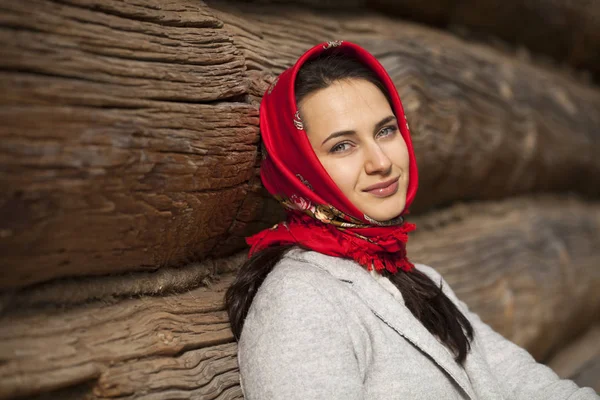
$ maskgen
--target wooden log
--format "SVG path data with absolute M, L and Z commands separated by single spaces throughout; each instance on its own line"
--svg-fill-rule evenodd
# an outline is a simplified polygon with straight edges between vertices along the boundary
M 160 357 L 156 359 L 139 361 L 133 360 L 108 370 L 100 379 L 93 393 L 95 399 L 109 399 L 117 397 L 128 396 L 132 399 L 204 399 L 208 400 L 217 399 L 244 399 L 239 384 L 239 375 L 237 359 L 237 343 L 226 344 L 188 351 L 175 358 Z
M 360 12 L 365 9 L 375 10 L 385 15 L 401 18 L 405 20 L 423 23 L 441 29 L 447 29 L 468 39 L 493 45 L 511 53 L 515 52 L 515 47 L 521 47 L 516 53 L 526 57 L 529 52 L 543 55 L 547 58 L 554 60 L 554 64 L 568 65 L 574 69 L 581 69 L 585 77 L 588 70 L 594 74 L 597 81 L 600 76 L 600 31 L 596 28 L 600 22 L 600 3 L 594 0 L 512 0 L 506 3 L 495 0 L 362 0 L 343 1 L 339 0 L 296 0 L 292 1 L 276 0 L 253 0 L 252 3 L 273 4 L 293 4 L 297 6 L 316 8 L 329 12 Z M 522 46 L 530 50 L 524 53 Z
M 414 210 L 419 211 L 460 199 L 489 199 L 538 190 L 572 190 L 581 183 L 595 180 L 600 173 L 600 161 L 596 161 L 591 150 L 600 151 L 600 92 L 570 79 L 557 71 L 546 69 L 509 57 L 484 46 L 465 43 L 452 35 L 399 21 L 370 14 L 327 14 L 296 8 L 247 6 L 237 3 L 209 2 L 215 15 L 224 22 L 224 29 L 230 32 L 236 45 L 243 51 L 249 71 L 255 82 L 250 85 L 250 94 L 259 97 L 277 73 L 287 67 L 309 46 L 322 39 L 346 39 L 362 44 L 384 64 L 398 87 L 411 128 L 420 171 L 420 190 Z M 594 195 L 600 194 L 600 186 L 584 184 L 577 190 Z M 570 131 L 568 145 L 562 132 Z
M 42 309 L 37 312 L 13 312 L 2 317 L 0 328 L 0 358 L 4 361 L 0 367 L 0 398 L 4 399 L 59 389 L 75 384 L 98 379 L 111 366 L 128 360 L 167 356 L 173 357 L 185 351 L 231 342 L 233 338 L 222 300 L 225 288 L 231 283 L 231 279 L 224 277 L 209 288 L 203 287 L 178 295 L 161 297 L 145 297 L 123 301 L 116 304 L 95 303 L 65 310 L 57 309 Z M 98 391 L 110 391 L 110 387 L 106 385 Z
M 561 350 L 551 358 L 548 364 L 557 374 L 563 378 L 574 380 L 578 385 L 591 387 L 600 393 L 600 325 L 597 324 L 589 329 L 582 335 Z
M 221 274 L 229 274 L 235 271 L 247 258 L 247 254 L 243 252 L 225 258 L 209 259 L 199 263 L 192 263 L 178 268 L 166 267 L 153 272 L 139 272 L 127 278 L 127 275 L 117 275 L 93 276 L 56 280 L 36 285 L 15 291 L 5 293 L 0 299 L 0 313 L 15 309 L 27 309 L 51 305 L 72 306 L 101 300 L 104 304 L 117 302 L 123 299 L 144 295 L 153 296 L 181 292 L 195 288 L 210 281 L 213 276 Z
M 486 47 L 465 43 L 448 34 L 367 13 L 354 15 L 328 14 L 287 7 L 216 3 L 209 6 L 197 1 L 152 2 L 80 0 L 61 1 L 34 0 L 7 4 L 0 18 L 0 38 L 5 45 L 0 51 L 0 186 L 0 250 L 4 275 L 0 289 L 11 289 L 66 276 L 97 275 L 181 265 L 208 257 L 228 255 L 244 247 L 243 237 L 280 219 L 281 210 L 265 199 L 256 176 L 258 114 L 256 101 L 272 78 L 311 45 L 334 36 L 363 44 L 384 62 L 400 90 L 413 132 L 422 181 L 413 213 L 462 199 L 489 199 L 533 191 L 577 191 L 593 196 L 600 194 L 600 186 L 591 184 L 600 174 L 600 138 L 600 93 L 561 74 L 510 58 Z
M 246 195 L 247 186 L 255 165 L 258 117 L 257 108 L 240 102 L 227 101 L 245 93 L 244 59 L 206 7 L 188 2 L 85 2 L 57 3 L 49 1 L 34 1 L 30 3 L 10 2 L 0 16 L 0 36 L 6 45 L 0 51 L 0 117 L 0 180 L 3 190 L 0 196 L 0 248 L 4 273 L 0 288 L 14 287 L 62 276 L 103 274 L 128 270 L 150 270 L 202 258 L 227 234 Z
M 222 303 L 224 290 L 233 281 L 230 272 L 241 257 L 224 260 L 222 267 L 215 264 L 211 273 L 217 277 L 211 287 L 179 288 L 183 293 L 173 293 L 174 287 L 159 288 L 163 277 L 150 274 L 123 275 L 121 287 L 136 286 L 136 280 L 143 280 L 146 287 L 156 287 L 152 297 L 145 296 L 115 301 L 115 296 L 87 303 L 84 297 L 77 300 L 82 304 L 57 304 L 60 299 L 48 287 L 45 300 L 32 288 L 22 290 L 0 318 L 0 399 L 50 392 L 61 398 L 106 398 L 123 397 L 131 399 L 212 398 L 239 398 L 235 375 L 233 339 Z M 418 232 L 408 241 L 411 261 L 427 263 L 440 271 L 463 300 L 488 323 L 511 339 L 529 349 L 539 360 L 543 360 L 569 337 L 578 333 L 594 322 L 600 307 L 600 273 L 596 267 L 600 261 L 600 205 L 571 198 L 542 197 L 514 199 L 496 203 L 458 206 L 418 218 Z M 188 274 L 190 271 L 173 269 L 172 274 Z M 69 291 L 63 284 L 55 289 L 60 292 Z M 72 280 L 71 289 L 76 290 L 79 281 Z M 35 301 L 28 301 L 27 296 L 37 296 Z M 99 281 L 98 286 L 115 284 Z
M 600 170 L 600 164 L 589 150 L 600 151 L 600 139 L 597 134 L 600 123 L 600 98 L 597 91 L 574 82 L 557 71 L 542 69 L 527 62 L 510 58 L 484 46 L 468 45 L 450 35 L 399 21 L 378 17 L 364 12 L 359 15 L 317 12 L 299 8 L 264 6 L 245 6 L 239 3 L 209 2 L 215 15 L 225 22 L 224 28 L 230 32 L 236 44 L 244 53 L 252 82 L 249 86 L 254 104 L 278 73 L 289 66 L 314 41 L 338 38 L 351 40 L 363 45 L 376 55 L 388 69 L 398 88 L 411 126 L 420 170 L 420 189 L 412 210 L 418 212 L 459 199 L 497 198 L 530 191 L 575 189 L 597 197 L 600 187 L 583 183 L 597 180 Z M 254 223 L 248 226 L 243 219 L 236 224 L 227 243 L 244 243 L 240 238 L 276 221 L 272 211 L 263 218 L 258 201 L 249 203 L 254 205 Z M 561 132 L 570 131 L 568 146 Z M 220 254 L 227 254 L 228 248 L 216 247 Z M 588 97 L 586 101 L 577 101 L 581 96 Z
M 515 45 L 525 46 L 533 52 L 547 55 L 561 63 L 591 71 L 595 74 L 596 78 L 600 77 L 600 32 L 597 27 L 600 22 L 600 3 L 593 0 L 515 0 L 508 3 L 491 0 L 436 0 L 424 2 L 416 0 L 377 0 L 365 2 L 369 6 L 384 13 L 452 29 L 457 26 L 466 27 L 469 31 L 469 38 L 477 40 L 483 37 L 495 36 Z
M 413 260 L 433 266 L 446 278 L 460 298 L 499 332 L 530 351 L 536 359 L 543 361 L 558 346 L 563 344 L 595 322 L 600 314 L 600 252 L 600 207 L 594 203 L 582 203 L 574 198 L 558 199 L 544 195 L 498 202 L 456 205 L 447 210 L 414 219 L 419 228 L 408 244 L 408 252 Z M 567 304 L 580 304 L 582 308 L 570 308 Z

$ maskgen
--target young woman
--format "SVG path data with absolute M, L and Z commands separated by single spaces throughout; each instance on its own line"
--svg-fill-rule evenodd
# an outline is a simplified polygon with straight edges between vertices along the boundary
M 524 350 L 505 339 L 468 310 L 433 268 L 408 261 L 405 249 L 408 233 L 416 227 L 403 219 L 416 194 L 418 178 L 416 162 L 403 109 L 396 88 L 381 64 L 368 51 L 350 42 L 336 41 L 319 44 L 302 55 L 294 66 L 283 72 L 265 93 L 260 107 L 260 127 L 264 146 L 261 177 L 265 187 L 289 211 L 287 220 L 248 238 L 251 258 L 244 264 L 225 298 L 237 344 L 241 387 L 247 400 L 289 399 L 599 399 L 591 388 L 578 388 L 572 381 L 562 380 L 547 367 L 538 363 Z

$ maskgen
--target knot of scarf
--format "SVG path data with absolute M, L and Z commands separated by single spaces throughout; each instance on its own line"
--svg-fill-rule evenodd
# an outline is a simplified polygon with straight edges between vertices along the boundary
M 271 245 L 296 245 L 328 255 L 352 259 L 370 271 L 374 269 L 380 273 L 384 269 L 392 273 L 402 270 L 408 272 L 412 270 L 415 266 L 407 259 L 406 248 L 409 233 L 417 228 L 414 224 L 405 222 L 394 230 L 387 230 L 381 235 L 374 235 L 372 230 L 356 228 L 343 228 L 320 222 L 306 215 L 293 213 L 287 220 L 246 239 L 247 242 L 251 247 L 249 256 Z

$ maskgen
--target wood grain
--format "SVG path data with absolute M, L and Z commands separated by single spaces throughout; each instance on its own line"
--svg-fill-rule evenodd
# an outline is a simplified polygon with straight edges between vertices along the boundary
M 600 173 L 600 163 L 594 155 L 600 150 L 600 91 L 570 79 L 559 71 L 541 68 L 505 55 L 482 45 L 468 44 L 452 35 L 413 24 L 370 14 L 318 13 L 299 8 L 245 6 L 235 3 L 209 3 L 246 57 L 249 76 L 255 80 L 250 86 L 251 95 L 260 96 L 277 73 L 287 67 L 308 47 L 320 41 L 331 39 L 346 39 L 363 45 L 379 59 L 391 75 L 399 91 L 410 124 L 420 172 L 420 189 L 413 211 L 420 211 L 462 199 L 489 199 L 540 190 L 578 190 L 591 195 L 600 195 L 600 186 L 584 183 L 594 181 Z
M 494 199 L 537 191 L 576 191 L 598 198 L 600 187 L 594 184 L 600 174 L 600 138 L 600 92 L 571 79 L 566 74 L 511 57 L 481 45 L 464 42 L 450 34 L 369 13 L 327 13 L 283 6 L 189 1 L 157 2 L 71 0 L 67 1 L 36 0 L 26 4 L 15 2 L 4 5 L 0 21 L 0 37 L 6 44 L 0 51 L 0 185 L 0 244 L 4 276 L 0 289 L 12 289 L 62 277 L 150 270 L 231 254 L 245 247 L 244 237 L 281 219 L 281 209 L 267 198 L 257 177 L 258 99 L 269 82 L 310 46 L 327 39 L 339 38 L 359 42 L 375 54 L 390 72 L 400 92 L 413 133 L 421 180 L 413 213 L 468 199 Z
M 600 392 L 600 325 L 596 324 L 588 329 L 584 334 L 578 337 L 562 349 L 549 360 L 548 365 L 562 378 L 575 380 L 580 386 L 587 386 L 591 387 L 598 392 Z
M 133 360 L 111 369 L 101 377 L 94 391 L 94 398 L 101 399 L 129 396 L 133 399 L 142 399 L 146 400 L 167 398 L 174 399 L 244 399 L 239 384 L 239 374 L 237 360 L 237 346 L 234 342 L 201 349 L 188 351 L 175 358 L 160 357 L 155 359 L 141 361 Z
M 0 119 L 0 181 L 4 189 L 0 195 L 0 251 L 3 255 L 3 277 L 0 288 L 15 287 L 63 276 L 94 275 L 131 270 L 153 270 L 167 265 L 172 266 L 203 258 L 227 234 L 246 195 L 247 185 L 255 165 L 258 117 L 257 108 L 232 99 L 245 93 L 244 59 L 206 7 L 197 2 L 101 2 L 79 1 L 68 2 L 34 1 L 30 3 L 8 2 L 0 16 L 0 36 L 7 45 L 0 50 Z
M 485 43 L 514 55 L 529 59 L 533 53 L 544 57 L 536 57 L 540 62 L 558 65 L 568 65 L 575 74 L 583 75 L 587 79 L 591 72 L 597 83 L 600 76 L 600 31 L 596 28 L 600 22 L 600 3 L 594 0 L 513 0 L 508 3 L 495 0 L 352 0 L 348 1 L 336 0 L 249 0 L 253 3 L 274 5 L 291 4 L 300 7 L 318 9 L 322 12 L 339 13 L 363 13 L 368 10 L 407 21 L 423 23 L 438 29 L 451 31 L 470 41 Z
M 596 81 L 600 76 L 600 32 L 597 28 L 600 21 L 600 3 L 593 0 L 514 0 L 507 4 L 496 0 L 436 0 L 425 2 L 414 0 L 377 0 L 364 3 L 387 14 L 454 30 L 458 27 L 469 30 L 465 33 L 469 39 L 490 41 L 490 37 L 498 38 L 515 46 L 525 47 L 534 53 L 544 54 L 554 59 L 557 64 L 568 64 L 573 68 L 591 71 L 596 77 Z
M 80 299 L 79 305 L 68 302 L 61 304 L 19 301 L 22 307 L 7 307 L 0 319 L 0 397 L 4 399 L 41 393 L 59 393 L 62 398 L 107 398 L 122 397 L 130 399 L 214 398 L 218 399 L 240 398 L 236 378 L 233 338 L 223 305 L 223 293 L 232 282 L 233 260 L 241 258 L 223 260 L 223 270 L 213 270 L 214 281 L 208 289 L 199 281 L 197 287 L 177 294 L 169 287 L 153 296 L 133 296 L 129 299 Z M 526 348 L 539 360 L 544 360 L 571 337 L 582 332 L 596 321 L 600 307 L 600 273 L 597 268 L 600 256 L 596 250 L 600 244 L 600 205 L 575 198 L 543 196 L 513 199 L 499 202 L 462 205 L 422 216 L 415 220 L 419 228 L 409 241 L 409 256 L 412 261 L 428 264 L 440 271 L 461 299 L 485 321 L 507 337 Z M 153 286 L 163 278 L 140 274 L 136 279 L 145 280 L 144 285 Z M 134 274 L 122 278 L 132 286 L 136 286 Z M 79 283 L 74 280 L 69 283 L 75 291 Z M 69 287 L 64 283 L 58 289 L 69 292 Z
M 0 398 L 8 398 L 59 389 L 78 383 L 97 379 L 112 366 L 128 360 L 167 356 L 173 357 L 186 351 L 231 342 L 233 338 L 226 313 L 223 309 L 223 293 L 232 280 L 224 277 L 209 288 L 201 287 L 178 295 L 159 297 L 143 297 L 112 304 L 95 303 L 65 310 L 49 309 L 42 312 L 25 312 L 13 313 L 3 316 L 0 326 L 0 358 L 4 361 L 0 366 Z M 98 390 L 109 390 L 106 386 Z
M 433 266 L 445 277 L 462 300 L 499 332 L 530 351 L 535 358 L 542 361 L 558 346 L 562 345 L 597 321 L 600 314 L 600 255 L 597 250 L 600 245 L 600 209 L 597 203 L 582 202 L 570 197 L 559 199 L 548 196 L 537 196 L 490 203 L 458 204 L 446 210 L 415 219 L 419 228 L 408 244 L 408 251 L 413 260 Z M 569 308 L 574 303 L 582 307 Z

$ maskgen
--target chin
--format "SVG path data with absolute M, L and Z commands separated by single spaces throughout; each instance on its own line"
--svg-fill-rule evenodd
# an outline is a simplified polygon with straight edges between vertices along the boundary
M 382 214 L 381 212 L 377 213 L 366 213 L 369 217 L 375 220 L 380 222 L 384 222 L 393 219 L 397 217 L 401 214 L 401 210 L 400 212 Z
M 404 202 L 401 208 L 396 206 L 392 208 L 383 210 L 380 208 L 365 212 L 369 217 L 377 221 L 384 222 L 395 218 L 399 216 L 403 212 L 404 208 Z
M 377 221 L 384 222 L 395 218 L 399 216 L 404 210 L 406 203 L 404 199 L 398 199 L 398 196 L 392 196 L 379 204 L 369 204 L 369 206 L 364 208 L 363 212 L 371 218 Z

